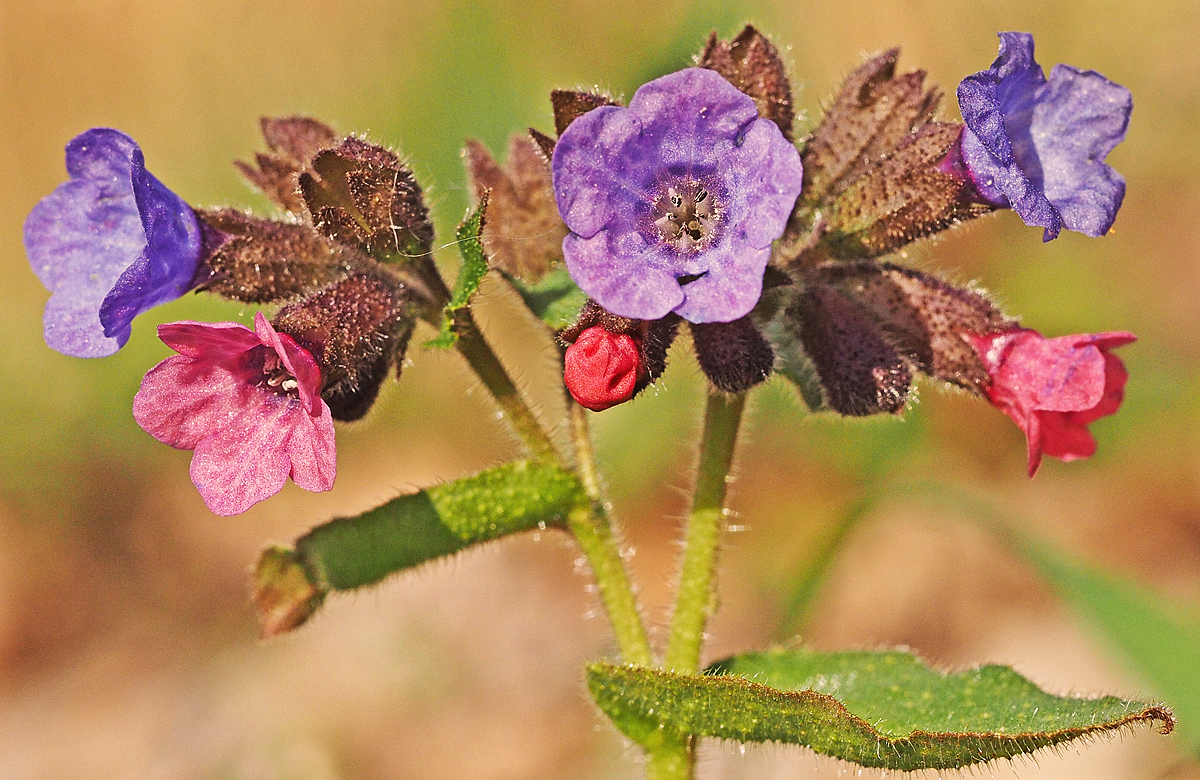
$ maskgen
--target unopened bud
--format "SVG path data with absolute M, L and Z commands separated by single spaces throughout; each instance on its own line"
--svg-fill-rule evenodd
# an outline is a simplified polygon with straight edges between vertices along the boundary
M 584 330 L 566 350 L 564 361 L 564 380 L 569 391 L 578 403 L 593 411 L 600 411 L 629 400 L 638 389 L 639 379 L 645 372 L 639 347 L 632 337 L 626 334 L 612 333 L 600 326 L 593 326 Z

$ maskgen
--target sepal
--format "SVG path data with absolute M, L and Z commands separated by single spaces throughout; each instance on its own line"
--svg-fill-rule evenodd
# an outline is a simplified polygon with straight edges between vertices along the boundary
M 772 373 L 775 357 L 771 346 L 750 317 L 746 316 L 731 322 L 689 323 L 694 347 L 701 369 L 714 387 L 721 391 L 731 393 L 743 392 L 764 381 Z
M 896 47 L 870 58 L 848 76 L 834 102 L 805 146 L 802 156 L 805 172 L 804 198 L 810 202 L 826 200 L 837 195 L 863 174 L 871 165 L 932 118 L 942 95 L 938 90 L 924 88 L 925 72 L 920 70 L 897 76 L 895 71 L 900 49 Z
M 776 46 L 752 25 L 748 25 L 730 42 L 720 41 L 714 31 L 711 35 L 696 64 L 716 71 L 736 87 L 756 101 L 760 116 L 774 121 L 788 141 L 794 140 L 792 131 L 795 115 L 792 92 L 785 65 Z
M 861 261 L 852 263 L 827 263 L 808 274 L 812 281 L 835 288 L 877 323 L 891 345 L 919 371 L 982 396 L 989 381 L 986 367 L 965 337 L 969 334 L 997 333 L 1015 326 L 1016 322 L 1005 316 L 981 291 L 956 286 L 930 274 L 892 264 Z
M 299 191 L 299 175 L 309 169 L 312 159 L 322 150 L 336 145 L 341 138 L 330 126 L 309 117 L 294 116 L 277 118 L 261 117 L 260 127 L 270 152 L 255 154 L 255 165 L 237 160 L 234 164 L 247 180 L 274 202 L 286 210 L 302 216 L 305 211 L 304 203 Z
M 836 412 L 851 416 L 865 416 L 882 412 L 899 413 L 906 407 L 912 378 L 907 362 L 886 337 L 876 321 L 848 296 L 833 286 L 813 282 L 783 313 L 787 333 L 802 344 L 819 377 L 826 405 Z
M 831 256 L 839 258 L 878 257 L 895 251 L 912 242 L 993 211 L 993 205 L 972 201 L 973 189 L 968 180 L 948 174 L 940 164 L 957 144 L 962 128 L 953 123 L 930 122 L 905 137 L 892 149 L 867 166 L 862 175 L 840 193 L 830 206 L 828 232 L 822 243 Z
M 356 420 L 365 415 L 373 403 L 390 368 L 395 364 L 398 374 L 414 325 L 407 288 L 383 271 L 364 271 L 349 275 L 308 298 L 279 310 L 273 324 L 279 332 L 286 333 L 314 356 L 321 368 L 323 379 L 322 398 L 330 408 L 333 418 L 342 421 Z
M 483 229 L 482 242 L 492 267 L 534 286 L 551 270 L 563 264 L 562 242 L 568 231 L 556 208 L 551 182 L 550 168 L 533 140 L 523 134 L 515 134 L 510 139 L 506 164 L 502 168 L 481 143 L 469 139 L 464 154 L 470 184 L 477 199 L 489 192 L 487 221 Z
M 302 197 L 317 229 L 333 240 L 359 248 L 380 259 L 400 260 L 428 255 L 432 248 L 434 232 L 421 188 L 412 173 L 392 151 L 351 136 L 336 147 L 320 152 L 312 159 L 311 170 L 301 173 L 299 180 Z
M 333 282 L 367 260 L 360 253 L 337 244 L 305 225 L 264 219 L 233 209 L 197 210 L 204 236 L 202 262 L 207 274 L 201 289 L 221 296 L 249 303 L 269 303 L 293 300 Z
M 561 137 L 563 133 L 572 122 L 580 116 L 598 107 L 620 104 L 606 96 L 598 93 L 566 90 L 552 90 L 551 95 L 551 101 L 555 122 L 556 134 Z

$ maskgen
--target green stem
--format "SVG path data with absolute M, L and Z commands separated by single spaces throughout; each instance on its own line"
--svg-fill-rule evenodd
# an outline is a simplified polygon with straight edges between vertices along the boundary
M 745 401 L 743 393 L 734 395 L 715 394 L 708 397 L 692 507 L 685 538 L 685 551 L 680 571 L 676 603 L 665 658 L 665 669 L 681 673 L 698 672 L 703 633 L 708 618 L 715 608 L 715 569 L 721 529 L 725 515 L 726 489 Z
M 693 740 L 685 736 L 681 737 L 674 735 L 668 736 L 664 734 L 663 738 L 655 745 L 647 750 L 647 756 L 645 768 L 646 780 L 690 780 L 694 775 L 695 756 Z
M 591 500 L 589 507 L 572 513 L 568 518 L 568 526 L 578 542 L 591 568 L 611 623 L 623 661 L 640 666 L 652 666 L 653 659 L 648 639 L 629 577 L 620 553 L 620 540 L 605 509 L 586 416 L 587 411 L 572 400 L 568 403 L 571 422 L 571 436 L 575 451 L 576 467 L 585 491 Z
M 570 419 L 570 429 L 576 464 L 582 484 L 590 498 L 595 501 L 602 501 L 602 491 L 598 470 L 595 459 L 587 416 L 587 410 L 572 398 L 568 396 L 567 401 Z
M 458 336 L 456 346 L 504 412 L 512 425 L 536 459 L 551 462 L 563 462 L 551 439 L 523 398 L 496 355 L 483 336 L 469 310 L 464 308 L 455 312 L 455 326 Z

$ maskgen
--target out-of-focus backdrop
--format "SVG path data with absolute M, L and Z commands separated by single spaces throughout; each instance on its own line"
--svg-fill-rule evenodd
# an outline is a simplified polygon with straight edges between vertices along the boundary
M 776 379 L 755 393 L 733 493 L 739 516 L 722 557 L 721 602 L 707 658 L 788 639 L 782 621 L 799 573 L 866 481 L 942 479 L 1002 508 L 1016 526 L 1083 563 L 1135 582 L 1195 616 L 1200 585 L 1200 4 L 1184 0 L 1153 3 L 938 0 L 742 3 L 411 0 L 365 3 L 120 0 L 2 0 L 0 10 L 0 324 L 5 395 L 0 407 L 0 778 L 228 778 L 232 780 L 435 778 L 616 778 L 636 775 L 635 755 L 590 706 L 582 687 L 582 662 L 611 653 L 606 623 L 570 542 L 556 532 L 508 540 L 329 603 L 297 634 L 260 644 L 247 593 L 247 570 L 264 544 L 292 539 L 314 523 L 369 508 L 398 492 L 458 477 L 513 457 L 517 447 L 456 355 L 414 352 L 401 384 L 389 384 L 367 421 L 339 429 L 338 484 L 319 496 L 292 487 L 235 519 L 210 515 L 187 478 L 189 455 L 158 444 L 136 426 L 128 410 L 143 372 L 170 353 L 153 335 L 158 321 L 250 319 L 254 310 L 194 295 L 137 319 L 129 346 L 106 360 L 61 357 L 41 342 L 41 312 L 47 296 L 25 262 L 20 225 L 29 208 L 65 178 L 61 149 L 69 138 L 92 125 L 120 127 L 140 141 L 152 172 L 192 204 L 268 208 L 229 165 L 261 148 L 257 117 L 303 112 L 401 149 L 431 194 L 443 238 L 467 206 L 459 150 L 470 135 L 501 151 L 510 132 L 551 127 L 548 89 L 599 86 L 627 96 L 644 80 L 685 65 L 712 29 L 727 37 L 751 20 L 783 46 L 808 123 L 863 55 L 900 43 L 904 68 L 924 68 L 950 95 L 945 114 L 958 117 L 952 93 L 959 79 L 992 63 L 1000 30 L 1032 30 L 1043 67 L 1063 62 L 1097 70 L 1132 89 L 1136 101 L 1129 137 L 1108 159 L 1128 180 L 1128 194 L 1112 235 L 1099 240 L 1068 234 L 1049 244 L 1006 212 L 909 250 L 908 261 L 993 290 L 1008 311 L 1049 335 L 1128 328 L 1140 341 L 1120 351 L 1132 374 L 1122 412 L 1093 426 L 1100 453 L 1084 463 L 1048 461 L 1034 481 L 1026 479 L 1023 437 L 1009 420 L 983 402 L 927 386 L 905 419 L 852 422 L 805 414 L 792 389 Z M 967 517 L 897 499 L 872 512 L 849 536 L 801 631 L 805 642 L 826 649 L 906 645 L 943 668 L 1002 661 L 1054 692 L 1152 694 L 1155 685 L 1085 618 L 1061 604 L 1035 571 Z M 640 400 L 593 417 L 601 456 L 655 631 L 661 636 L 704 389 L 688 348 L 677 344 L 667 376 Z M 999 778 L 1197 778 L 1180 740 L 1138 732 L 983 771 Z M 518 315 L 498 283 L 486 287 L 482 321 L 550 421 L 559 420 L 551 347 Z M 836 777 L 855 770 L 796 748 L 709 746 L 701 754 L 702 778 Z M 438 255 L 452 273 L 454 251 Z

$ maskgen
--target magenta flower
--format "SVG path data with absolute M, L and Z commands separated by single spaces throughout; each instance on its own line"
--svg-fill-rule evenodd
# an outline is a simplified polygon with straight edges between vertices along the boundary
M 1120 406 L 1128 374 L 1122 362 L 1108 351 L 1134 341 L 1136 337 L 1126 332 L 1075 335 L 1046 339 L 1034 330 L 1016 328 L 984 336 L 968 334 L 966 338 L 979 355 L 990 377 L 987 393 L 990 402 L 1010 416 L 1027 436 L 1029 476 L 1036 474 L 1043 454 L 1069 461 L 1089 457 L 1095 452 L 1096 442 L 1085 426 L 1098 419 L 1115 413 Z
M 321 373 L 315 359 L 287 335 L 277 333 L 261 313 L 257 313 L 254 331 L 235 323 L 178 322 L 159 326 L 159 338 L 180 354 L 167 359 L 146 374 L 134 399 L 133 414 L 139 425 L 158 440 L 177 448 L 194 450 L 190 476 L 209 508 L 219 515 L 235 515 L 279 491 L 290 476 L 297 485 L 312 492 L 331 489 L 336 473 L 334 430 L 330 410 L 320 397 Z
M 1002 32 L 999 55 L 990 68 L 963 79 L 957 91 L 965 126 L 957 152 L 983 202 L 1014 209 L 1027 225 L 1044 226 L 1044 241 L 1054 239 L 1063 227 L 1095 237 L 1104 235 L 1112 225 L 1125 193 L 1125 179 L 1103 160 L 1125 136 L 1133 103 L 1129 90 L 1097 73 L 1056 64 L 1048 81 L 1034 57 L 1033 36 L 1027 33 Z
M 771 120 L 759 118 L 755 102 L 711 69 L 691 68 L 662 77 L 640 87 L 627 108 L 602 105 L 573 120 L 555 145 L 552 163 L 553 185 L 558 209 L 571 233 L 562 242 L 567 268 L 575 282 L 606 310 L 624 317 L 656 321 L 672 311 L 694 323 L 735 321 L 748 313 L 759 299 L 772 242 L 781 235 L 802 186 L 801 156 Z
M 128 135 L 109 128 L 92 128 L 73 139 L 66 147 L 66 166 L 71 178 L 35 205 L 24 225 L 25 246 L 32 269 L 52 294 L 44 312 L 44 337 L 49 346 L 65 354 L 81 357 L 100 357 L 113 354 L 129 340 L 132 318 L 154 306 L 178 298 L 194 287 L 201 254 L 201 231 L 192 209 L 146 170 L 141 149 Z

